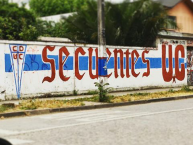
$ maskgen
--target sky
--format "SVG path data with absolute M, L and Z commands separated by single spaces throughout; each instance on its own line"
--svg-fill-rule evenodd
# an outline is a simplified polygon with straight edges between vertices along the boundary
M 14 2 L 20 2 L 18 3 L 22 2 L 26 3 L 30 0 L 8 0 Z M 124 0 L 104 0 L 106 1 L 110 1 L 116 3 L 122 2 Z
M 27 3 L 26 8 L 29 8 L 29 4 L 28 4 L 30 0 L 9 0 L 10 2 L 14 2 L 19 4 L 21 7 L 21 3 L 26 3 L 26 5 Z M 109 1 L 113 3 L 119 3 L 125 1 L 123 0 L 106 0 L 104 1 Z M 131 1 L 132 1 L 133 0 L 131 0 Z
M 105 0 L 108 1 L 115 3 L 123 2 L 125 0 Z
M 23 2 L 24 3 L 28 3 L 30 1 L 28 0 L 10 0 L 8 1 L 15 2 L 19 3 L 19 4 Z M 119 3 L 125 1 L 123 0 L 106 0 L 104 1 L 109 1 L 113 3 Z M 132 1 L 134 0 L 129 0 Z M 193 1 L 193 0 L 192 0 L 192 1 Z

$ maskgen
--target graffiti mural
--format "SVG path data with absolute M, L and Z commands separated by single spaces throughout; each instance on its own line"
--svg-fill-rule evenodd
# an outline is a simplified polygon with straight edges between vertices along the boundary
M 172 49 L 172 45 L 169 45 L 168 48 L 168 52 L 169 56 L 168 57 L 169 65 L 169 69 L 167 72 L 166 67 L 166 47 L 164 44 L 162 47 L 162 72 L 164 81 L 169 82 L 173 80 L 173 83 L 177 82 L 176 81 L 176 79 L 180 81 L 184 80 L 185 76 L 185 63 L 181 63 L 179 66 L 179 53 L 181 56 L 181 58 L 185 58 L 185 51 L 183 46 L 181 45 L 176 46 L 175 53 L 174 51 L 175 56 L 173 60 L 172 52 L 173 54 Z M 175 71 L 173 71 L 173 64 L 175 64 Z
M 15 44 L 17 45 L 12 44 L 14 45 L 9 45 L 10 50 L 11 62 L 11 68 L 14 74 L 15 84 L 16 89 L 17 97 L 20 98 L 21 86 L 22 82 L 22 78 L 23 70 L 25 62 L 25 58 L 27 45 L 21 45 Z
M 121 49 L 116 49 L 112 52 L 107 48 L 106 51 L 108 55 L 108 58 L 99 58 L 98 55 L 98 47 L 94 50 L 92 49 L 94 48 L 89 48 L 88 51 L 89 56 L 87 57 L 86 55 L 86 58 L 90 60 L 88 61 L 87 59 L 89 74 L 91 79 L 98 79 L 99 76 L 107 77 L 111 77 L 112 73 L 111 74 L 107 74 L 107 71 L 104 70 L 105 66 L 104 65 L 100 65 L 100 63 L 103 59 L 108 61 L 107 62 L 107 68 L 114 68 L 114 77 L 116 78 L 120 77 L 123 78 L 125 77 L 130 78 L 130 72 L 132 76 L 137 77 L 139 76 L 140 72 L 138 73 L 135 72 L 135 69 L 137 62 L 141 65 L 147 66 L 147 71 L 142 74 L 144 78 L 144 76 L 148 77 L 150 74 L 150 60 L 145 58 L 145 54 L 147 54 L 150 52 L 146 50 L 142 51 L 142 54 L 139 54 L 137 50 L 133 50 L 133 51 L 126 50 L 125 52 Z M 46 81 L 50 82 L 54 81 L 56 73 L 56 67 L 55 60 L 53 59 L 49 59 L 47 56 L 47 51 L 53 51 L 55 47 L 47 46 L 43 49 L 42 54 L 42 58 L 45 63 L 50 63 L 51 69 L 51 76 L 46 76 L 43 80 L 42 82 Z M 69 77 L 65 77 L 63 73 L 63 66 L 66 64 L 70 54 L 67 48 L 63 47 L 59 49 L 59 56 L 58 54 L 59 60 L 59 75 L 62 81 L 67 81 L 71 78 Z M 83 79 L 85 73 L 81 74 L 80 73 L 79 63 L 85 63 L 79 58 L 80 54 L 84 56 L 86 54 L 85 50 L 81 47 L 80 47 L 75 50 L 75 69 L 75 75 L 77 79 L 82 80 L 82 77 Z M 93 65 L 92 67 L 93 62 L 94 60 L 96 63 L 96 71 L 94 75 L 92 71 Z M 93 50 L 94 51 L 96 55 L 96 56 L 95 60 L 92 59 Z M 124 68 L 126 68 L 126 76 L 124 73 Z M 63 54 L 65 55 L 65 59 L 63 61 Z M 112 61 L 114 61 L 113 64 L 115 66 L 110 66 L 112 65 Z M 112 53 L 114 54 L 113 58 L 111 57 Z M 106 72 L 106 73 L 100 73 L 101 71 Z M 119 53 L 120 57 L 117 57 Z M 120 71 L 120 76 L 119 73 L 119 69 Z M 131 66 L 130 64 L 129 62 L 131 62 Z
M 189 85 L 193 85 L 193 49 L 189 49 L 187 52 L 187 81 Z
M 187 46 L 189 46 L 193 47 L 193 40 L 187 40 Z
M 157 58 L 151 59 L 148 59 L 144 56 L 150 52 L 147 50 L 143 50 L 141 54 L 136 50 L 126 50 L 125 52 L 121 49 L 116 49 L 112 52 L 107 48 L 106 51 L 108 55 L 107 68 L 111 68 L 113 66 L 108 65 L 109 64 L 114 64 L 113 69 L 114 67 L 114 78 L 119 78 L 117 77 L 125 78 L 123 77 L 129 78 L 131 75 L 136 78 L 140 75 L 140 72 L 136 73 L 136 69 L 138 65 L 138 67 L 143 67 L 147 69 L 142 75 L 144 77 L 148 77 L 150 74 L 150 68 L 151 68 L 150 64 L 154 65 L 153 61 Z M 184 80 L 185 76 L 185 63 L 182 63 L 182 58 L 184 61 L 185 55 L 185 50 L 183 46 L 182 45 L 178 45 L 175 50 L 175 56 L 173 60 L 172 51 L 172 45 L 169 45 L 168 48 L 169 55 L 167 59 L 166 56 L 166 45 L 162 45 L 162 70 L 163 78 L 165 82 L 169 82 L 173 80 L 173 82 L 176 82 L 176 79 L 180 81 Z M 56 68 L 54 59 L 49 59 L 47 56 L 47 51 L 53 51 L 55 47 L 47 46 L 43 49 L 42 55 L 43 57 L 43 61 L 46 63 L 50 63 L 51 67 L 51 75 L 50 77 L 48 76 L 43 79 L 43 83 L 45 81 L 51 82 L 54 81 L 56 73 Z M 63 47 L 59 49 L 59 74 L 60 78 L 64 81 L 68 81 L 71 77 L 65 77 L 63 73 L 63 67 L 67 60 L 70 54 L 67 48 Z M 88 49 L 89 53 L 89 74 L 91 79 L 98 79 L 99 75 L 98 71 L 102 70 L 106 66 L 100 66 L 99 68 L 99 63 L 97 62 L 101 60 L 98 57 L 98 49 L 95 49 L 97 63 L 96 64 L 96 73 L 94 76 L 92 73 L 92 54 L 93 50 L 94 49 L 90 48 Z M 76 78 L 80 80 L 84 77 L 85 72 L 81 75 L 79 71 L 79 62 L 84 63 L 79 60 L 79 54 L 84 55 L 87 53 L 81 47 L 76 49 L 75 54 L 75 74 Z M 168 68 L 169 66 L 169 71 L 166 70 L 166 61 L 170 62 L 169 63 Z M 110 74 L 105 74 L 105 77 L 111 77 L 112 73 Z M 63 61 L 62 54 L 63 53 L 65 54 L 65 58 Z M 114 58 L 111 60 L 111 56 L 113 52 Z M 175 64 L 174 69 L 175 67 L 175 71 L 173 71 L 173 64 Z M 126 69 L 126 74 L 124 73 L 124 69 Z M 181 54 L 181 58 L 180 59 L 179 54 Z M 112 63 L 108 61 L 115 61 Z M 119 53 L 120 57 L 117 57 Z M 118 67 L 119 64 L 119 69 Z M 120 70 L 120 75 L 119 73 Z
M 159 42 L 159 44 L 166 45 L 185 45 L 186 44 L 186 40 L 180 40 L 166 39 L 160 39 Z
M 25 89 L 22 89 L 22 94 L 28 92 L 35 93 L 48 92 L 53 92 L 67 90 L 73 90 L 75 85 L 78 90 L 85 90 L 94 89 L 94 82 L 98 81 L 99 77 L 107 77 L 110 84 L 115 88 L 137 87 L 144 86 L 158 86 L 184 84 L 186 67 L 185 55 L 186 51 L 183 45 L 160 45 L 158 49 L 130 48 L 125 49 L 110 47 L 106 49 L 107 57 L 99 57 L 97 45 L 96 47 L 76 47 L 73 49 L 67 46 L 53 46 L 49 45 L 45 46 L 31 46 L 15 44 L 9 44 L 10 54 L 5 52 L 5 72 L 9 74 L 13 74 L 17 96 L 19 99 L 21 95 L 22 79 L 22 75 L 25 75 Z M 193 58 L 188 56 L 188 60 L 192 62 Z M 189 78 L 193 78 L 191 74 Z M 191 69 L 190 65 L 187 66 Z M 27 87 L 28 91 L 25 91 Z M 187 73 L 190 74 L 191 71 Z

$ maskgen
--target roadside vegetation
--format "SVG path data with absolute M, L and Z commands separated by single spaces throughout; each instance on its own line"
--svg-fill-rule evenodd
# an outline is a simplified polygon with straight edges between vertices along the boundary
M 190 89 L 189 86 L 184 86 L 179 90 L 175 90 L 171 89 L 168 91 L 159 92 L 153 93 L 137 93 L 129 94 L 121 96 L 116 96 L 105 94 L 105 99 L 101 101 L 100 100 L 100 96 L 98 95 L 96 95 L 90 98 L 84 98 L 76 99 L 76 101 L 88 101 L 97 102 L 114 103 L 129 102 L 133 101 L 146 100 L 155 99 L 164 98 L 175 97 L 184 96 L 193 95 L 193 89 Z
M 8 0 L 0 0 L 0 39 L 13 40 L 25 40 L 32 41 L 37 40 L 39 36 L 58 37 L 64 38 L 68 38 L 74 42 L 81 42 L 93 44 L 97 44 L 98 40 L 97 29 L 97 2 L 94 0 L 37 0 L 30 0 L 30 10 L 26 9 L 24 6 L 20 7 L 14 3 L 8 3 Z M 125 0 L 123 3 L 117 4 L 113 4 L 109 2 L 105 2 L 105 21 L 106 41 L 107 45 L 132 46 L 142 46 L 144 47 L 149 46 L 154 47 L 154 43 L 157 35 L 160 31 L 167 31 L 167 26 L 171 26 L 174 28 L 178 28 L 175 22 L 168 19 L 168 15 L 166 10 L 161 3 L 156 2 L 152 0 L 141 0 L 135 1 L 131 3 L 129 0 Z M 45 16 L 64 13 L 68 13 L 71 12 L 75 12 L 71 17 L 65 18 L 59 22 L 56 23 L 52 21 L 48 21 L 50 22 L 39 20 L 40 16 Z
M 108 45 L 135 46 L 153 46 L 157 36 L 160 31 L 167 31 L 167 27 L 170 26 L 177 28 L 177 24 L 169 19 L 168 20 L 168 15 L 166 10 L 161 3 L 156 2 L 152 0 L 141 0 L 135 1 L 131 3 L 129 0 L 125 0 L 123 3 L 117 4 L 113 4 L 109 2 L 105 2 L 105 24 L 106 42 Z M 78 41 L 81 40 L 87 43 L 97 44 L 98 40 L 97 29 L 97 1 L 91 0 L 86 2 L 88 6 L 83 9 L 78 9 L 74 15 L 64 19 L 62 23 L 66 24 L 64 26 L 67 28 L 65 34 L 68 38 L 74 41 Z
M 37 23 L 35 15 L 30 11 L 25 8 L 24 6 L 20 7 L 18 7 L 18 5 L 14 3 L 9 3 L 8 0 L 0 0 L 0 39 L 13 40 L 32 40 L 36 39 L 31 37 L 36 35 L 34 29 L 35 29 L 34 25 Z
M 180 90 L 175 90 L 171 89 L 168 91 L 159 92 L 153 93 L 139 93 L 129 94 L 121 96 L 117 96 L 109 95 L 106 93 L 105 94 L 105 98 L 101 98 L 103 99 L 101 102 L 99 94 L 89 98 L 82 98 L 70 100 L 53 100 L 35 99 L 21 100 L 19 104 L 15 106 L 12 106 L 0 105 L 0 113 L 7 112 L 11 112 L 25 110 L 45 109 L 50 108 L 59 108 L 70 107 L 83 106 L 86 104 L 83 102 L 91 102 L 116 103 L 127 102 L 143 100 L 157 99 L 162 98 L 175 97 L 184 96 L 193 95 L 193 89 L 191 89 L 187 86 L 183 86 Z
M 75 12 L 79 9 L 83 9 L 87 6 L 86 2 L 90 0 L 30 0 L 29 3 L 29 5 L 31 9 L 37 16 L 42 16 L 40 17 L 46 16 L 55 15 L 59 14 Z
M 162 92 L 152 93 L 139 93 L 129 94 L 121 96 L 118 96 L 111 99 L 110 102 L 113 103 L 127 102 L 134 101 L 144 100 L 157 99 L 162 98 L 177 97 L 182 96 L 193 95 L 193 90 L 189 89 L 185 89 L 189 87 L 187 87 L 186 86 L 184 90 L 184 86 L 181 90 L 175 91 L 171 89 L 172 90 Z
M 43 109 L 54 108 L 58 108 L 71 107 L 84 106 L 84 103 L 82 101 L 74 100 L 51 100 L 35 99 L 31 99 L 27 100 L 22 100 L 18 103 L 20 104 L 15 106 L 4 105 L 0 105 L 0 113 L 7 112 L 19 111 L 24 110 L 28 110 Z

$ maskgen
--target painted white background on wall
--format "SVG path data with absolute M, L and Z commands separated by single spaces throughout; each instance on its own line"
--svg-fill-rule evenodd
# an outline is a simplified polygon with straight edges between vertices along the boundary
M 78 80 L 75 76 L 74 70 L 64 70 L 63 72 L 66 77 L 70 77 L 70 79 L 65 82 L 60 79 L 58 70 L 56 70 L 56 76 L 54 81 L 50 83 L 46 82 L 42 83 L 45 76 L 51 76 L 51 70 L 42 70 L 37 71 L 23 71 L 23 75 L 21 89 L 21 97 L 30 97 L 35 96 L 42 95 L 46 93 L 54 93 L 52 94 L 59 93 L 61 94 L 66 93 L 72 93 L 75 89 L 79 93 L 98 89 L 94 86 L 94 82 L 98 82 L 98 79 L 91 79 L 89 75 L 89 71 L 83 70 L 79 70 L 80 74 L 86 73 L 85 74 L 82 80 Z M 6 90 L 5 94 L 7 98 L 12 97 L 17 97 L 16 93 L 14 76 L 13 72 L 5 72 L 5 63 L 4 54 L 10 55 L 9 44 L 27 44 L 27 49 L 26 54 L 32 54 L 37 55 L 35 54 L 41 55 L 44 47 L 48 45 L 55 46 L 55 50 L 52 52 L 48 51 L 48 55 L 58 55 L 60 47 L 66 46 L 71 55 L 74 59 L 74 52 L 77 48 L 81 46 L 86 52 L 85 56 L 88 56 L 88 48 L 93 47 L 93 57 L 95 54 L 95 48 L 97 48 L 97 45 L 86 45 L 74 46 L 73 44 L 55 43 L 31 42 L 0 41 L 0 45 L 2 49 L 0 49 L 0 76 L 2 81 L 0 81 L 0 91 Z M 120 76 L 120 68 L 118 71 L 119 77 L 115 79 L 114 73 L 114 69 L 108 69 L 108 74 L 113 73 L 111 77 L 108 80 L 110 87 L 114 88 L 114 90 L 120 90 L 139 89 L 145 87 L 150 87 L 154 86 L 159 87 L 178 86 L 187 85 L 187 73 L 185 70 L 185 80 L 181 81 L 176 80 L 176 83 L 170 82 L 164 82 L 162 74 L 162 68 L 154 69 L 150 68 L 150 75 L 147 77 L 142 77 L 143 73 L 147 71 L 146 67 L 144 69 L 135 69 L 136 73 L 140 72 L 140 75 L 136 78 L 131 75 L 131 69 L 130 72 L 131 77 L 127 78 L 126 77 L 122 78 Z M 130 52 L 136 49 L 141 57 L 144 48 L 134 47 L 107 46 L 111 52 L 114 58 L 113 50 L 117 48 L 118 49 L 122 49 L 123 53 L 124 52 L 129 49 Z M 158 50 L 150 50 L 149 53 L 145 55 L 145 58 L 162 58 L 162 45 L 158 45 Z M 174 51 L 176 46 L 173 44 L 173 58 L 174 56 Z M 168 57 L 168 51 L 166 48 L 166 57 Z M 126 74 L 126 70 L 124 68 L 124 74 Z M 186 47 L 185 49 L 185 55 L 186 53 Z M 95 72 L 93 69 L 93 75 Z

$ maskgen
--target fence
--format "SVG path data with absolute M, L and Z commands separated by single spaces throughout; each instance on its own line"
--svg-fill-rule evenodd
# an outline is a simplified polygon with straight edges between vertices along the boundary
M 106 53 L 107 51 L 107 58 L 99 58 L 97 45 L 70 44 L 58 43 L 11 41 L 0 41 L 0 89 L 1 94 L 0 99 L 11 98 L 29 97 L 42 95 L 50 93 L 51 94 L 72 94 L 75 89 L 79 93 L 97 90 L 93 83 L 98 81 L 99 76 L 107 77 L 111 87 L 115 90 L 128 90 L 152 87 L 182 86 L 187 84 L 187 75 L 186 66 L 187 50 L 186 45 L 163 45 L 159 44 L 157 48 L 126 47 L 116 46 L 107 46 Z M 105 68 L 105 60 L 107 62 Z

